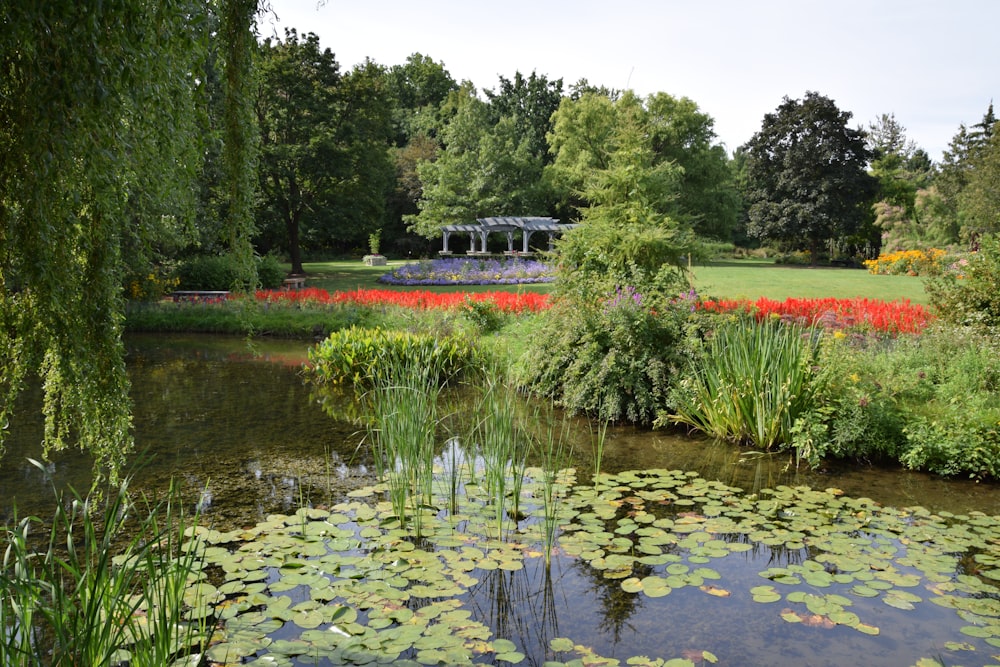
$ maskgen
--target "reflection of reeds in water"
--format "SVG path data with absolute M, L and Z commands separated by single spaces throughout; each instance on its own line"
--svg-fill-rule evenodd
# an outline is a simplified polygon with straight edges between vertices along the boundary
M 542 487 L 541 491 L 543 503 L 542 526 L 543 542 L 546 566 L 550 566 L 552 549 L 555 542 L 558 522 L 558 506 L 561 487 L 557 483 L 560 474 L 572 453 L 572 446 L 569 441 L 569 425 L 565 419 L 561 420 L 558 434 L 551 406 L 544 414 L 544 427 L 535 429 L 536 432 L 544 433 L 544 440 L 537 440 L 538 454 L 542 463 Z M 536 420 L 540 420 L 536 414 Z
M 102 504 L 96 500 L 59 496 L 53 521 L 48 525 L 48 545 L 39 550 L 31 531 L 46 524 L 31 516 L 6 529 L 6 546 L 0 571 L 0 664 L 7 666 L 129 664 L 137 667 L 170 664 L 188 653 L 195 654 L 206 639 L 204 600 L 184 599 L 189 577 L 200 569 L 196 548 L 184 548 L 179 540 L 186 527 L 171 490 L 168 500 L 155 507 L 135 507 L 129 498 L 126 484 Z M 131 518 L 137 509 L 138 525 Z
M 551 653 L 549 646 L 550 640 L 560 636 L 552 568 L 546 567 L 535 567 L 526 561 L 524 568 L 513 571 L 498 569 L 478 574 L 479 582 L 468 590 L 468 605 L 476 619 L 491 627 L 494 637 L 516 638 L 523 649 L 527 649 L 533 644 L 534 650 L 524 650 L 528 656 L 544 656 Z

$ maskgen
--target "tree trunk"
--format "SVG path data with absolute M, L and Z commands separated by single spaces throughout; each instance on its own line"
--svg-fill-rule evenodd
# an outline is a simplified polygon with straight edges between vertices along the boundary
M 304 270 L 302 264 L 300 247 L 299 246 L 299 221 L 300 215 L 298 211 L 286 214 L 286 227 L 288 238 L 288 247 L 291 264 L 291 274 L 303 274 Z

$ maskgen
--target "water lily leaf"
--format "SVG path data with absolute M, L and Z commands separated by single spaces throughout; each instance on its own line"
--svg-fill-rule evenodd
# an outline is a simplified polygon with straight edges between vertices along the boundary
M 549 645 L 550 649 L 555 652 L 566 652 L 574 650 L 575 643 L 571 639 L 565 638 L 555 638 L 549 641 Z
M 753 597 L 754 602 L 763 603 L 769 603 L 779 601 L 782 597 L 773 586 L 756 586 L 750 589 L 750 592 Z
M 711 585 L 703 585 L 698 588 L 704 592 L 710 595 L 717 597 L 729 597 L 731 594 L 731 592 L 725 589 Z
M 665 579 L 657 576 L 649 576 L 641 579 L 642 587 L 642 591 L 648 596 L 654 598 L 662 597 L 667 595 L 673 590 Z
M 960 632 L 968 636 L 980 638 L 988 638 L 997 635 L 994 631 L 986 627 L 980 626 L 975 626 L 967 625 L 960 628 Z
M 783 609 L 780 615 L 782 619 L 788 622 L 793 623 L 801 623 L 803 619 L 799 614 L 792 610 L 787 608 Z

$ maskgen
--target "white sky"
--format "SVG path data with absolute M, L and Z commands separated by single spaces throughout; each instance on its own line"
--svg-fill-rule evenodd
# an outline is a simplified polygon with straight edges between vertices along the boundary
M 660 91 L 689 98 L 714 119 L 718 139 L 731 151 L 748 140 L 760 127 L 764 114 L 776 110 L 784 96 L 799 100 L 810 90 L 832 98 L 842 111 L 852 112 L 851 126 L 867 126 L 883 113 L 893 113 L 915 143 L 937 161 L 960 126 L 978 123 L 995 96 L 1000 113 L 1000 0 L 493 0 L 270 0 L 271 10 L 259 19 L 261 36 L 282 35 L 285 27 L 318 34 L 323 47 L 332 49 L 343 71 L 369 58 L 385 66 L 401 64 L 415 51 L 442 63 L 456 81 L 469 80 L 480 90 L 496 88 L 499 76 L 536 73 L 564 81 L 564 89 L 584 77 L 593 85 L 632 89 L 644 96 Z

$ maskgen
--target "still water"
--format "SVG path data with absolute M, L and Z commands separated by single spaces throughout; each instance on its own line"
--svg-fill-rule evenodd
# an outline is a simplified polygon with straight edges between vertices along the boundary
M 301 342 L 265 341 L 250 347 L 239 338 L 134 336 L 128 342 L 137 451 L 132 487 L 157 498 L 174 480 L 189 507 L 202 511 L 202 523 L 222 531 L 251 526 L 276 513 L 289 514 L 303 506 L 328 507 L 343 502 L 349 492 L 374 482 L 354 404 L 348 399 L 318 402 L 299 375 L 308 347 Z M 625 660 L 634 655 L 676 657 L 694 649 L 710 649 L 723 665 L 913 664 L 959 638 L 963 619 L 928 602 L 896 619 L 890 605 L 857 599 L 855 609 L 878 622 L 883 634 L 873 639 L 840 625 L 825 629 L 784 621 L 776 610 L 739 597 L 738 591 L 769 583 L 758 572 L 772 566 L 791 566 L 807 551 L 759 549 L 751 557 L 733 556 L 711 563 L 734 594 L 723 603 L 693 585 L 660 599 L 624 593 L 619 580 L 609 578 L 580 559 L 558 554 L 551 569 L 542 568 L 536 557 L 518 571 L 478 572 L 478 582 L 461 595 L 462 605 L 496 637 L 512 638 L 526 655 L 524 664 L 541 665 L 550 657 L 554 637 L 576 637 L 599 655 Z M 602 469 L 612 473 L 626 470 L 681 469 L 752 492 L 781 485 L 841 489 L 847 496 L 866 497 L 886 506 L 922 506 L 934 512 L 1000 514 L 1000 490 L 996 486 L 860 465 L 836 466 L 817 472 L 798 469 L 787 455 L 764 455 L 674 434 L 613 426 L 607 433 Z M 9 429 L 7 452 L 0 468 L 0 524 L 32 512 L 45 516 L 53 500 L 52 488 L 89 488 L 91 460 L 79 451 L 54 454 L 41 470 L 27 461 L 39 458 L 38 395 L 28 395 Z M 577 452 L 578 480 L 590 479 L 592 428 L 584 419 L 573 419 L 566 431 Z M 977 665 L 996 651 L 975 639 Z M 301 632 L 288 622 L 274 636 L 294 639 Z M 329 658 L 318 663 L 296 661 L 288 664 L 344 664 Z
M 132 487 L 156 494 L 167 489 L 172 479 L 209 522 L 222 529 L 251 524 L 275 512 L 289 512 L 303 505 L 339 502 L 347 491 L 373 482 L 359 427 L 348 401 L 331 411 L 341 419 L 330 417 L 303 383 L 299 371 L 306 358 L 307 344 L 296 341 L 262 341 L 249 346 L 243 339 L 206 336 L 131 336 L 128 341 L 128 367 L 131 381 L 137 455 Z M 859 465 L 839 465 L 817 472 L 797 468 L 787 455 L 763 455 L 703 440 L 624 426 L 608 430 L 602 465 L 604 472 L 657 468 L 695 470 L 703 477 L 750 490 L 782 484 L 841 488 L 847 495 L 868 497 L 883 504 L 897 506 L 919 505 L 934 511 L 1000 513 L 1000 488 L 964 480 L 945 480 L 921 473 Z M 37 395 L 29 395 L 9 428 L 6 454 L 0 465 L 0 523 L 10 521 L 16 505 L 19 515 L 44 510 L 52 500 L 52 486 L 85 490 L 90 486 L 91 459 L 76 451 L 54 454 L 41 471 L 27 461 L 41 458 Z M 570 422 L 581 480 L 590 473 L 591 426 L 583 419 Z

